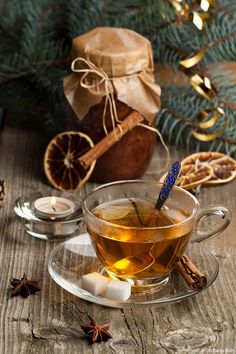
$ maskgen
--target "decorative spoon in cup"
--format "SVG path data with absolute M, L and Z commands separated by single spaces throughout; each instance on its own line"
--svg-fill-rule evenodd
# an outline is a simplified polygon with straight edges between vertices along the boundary
M 163 210 L 161 210 L 177 180 L 180 173 L 181 165 L 179 161 L 177 161 L 171 165 L 159 194 L 155 207 L 154 211 L 151 215 L 145 226 L 150 227 L 153 220 L 154 222 L 158 216 L 161 211 L 162 215 L 162 218 L 165 217 L 168 224 L 174 222 L 170 217 L 166 215 Z M 135 273 L 133 270 L 132 274 L 136 274 L 149 268 L 155 261 L 155 259 L 151 253 L 154 244 L 153 242 L 149 251 L 142 254 L 130 256 L 122 259 L 115 263 L 112 267 L 115 268 L 120 269 L 122 264 L 122 269 L 125 274 L 124 264 L 126 264 L 129 269 L 132 263 L 134 265 Z

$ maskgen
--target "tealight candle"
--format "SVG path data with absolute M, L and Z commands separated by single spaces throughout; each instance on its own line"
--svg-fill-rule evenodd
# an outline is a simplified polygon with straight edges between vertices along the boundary
M 74 202 L 66 198 L 51 196 L 53 197 L 43 197 L 36 200 L 35 199 L 34 205 L 35 213 L 40 217 L 52 219 L 61 218 L 68 216 L 73 213 L 75 209 L 75 205 Z

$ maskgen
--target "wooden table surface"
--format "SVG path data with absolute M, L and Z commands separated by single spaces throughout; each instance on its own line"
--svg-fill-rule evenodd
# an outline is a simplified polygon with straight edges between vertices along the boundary
M 197 197 L 203 207 L 212 204 L 223 204 L 231 209 L 233 216 L 232 223 L 224 233 L 217 238 L 205 241 L 205 245 L 218 259 L 220 266 L 220 273 L 213 285 L 193 298 L 167 306 L 124 309 L 115 309 L 101 306 L 81 300 L 61 288 L 50 278 L 47 268 L 48 256 L 58 243 L 48 242 L 31 237 L 25 232 L 24 225 L 13 213 L 13 203 L 19 196 L 28 194 L 35 190 L 40 190 L 49 195 L 54 191 L 47 183 L 43 171 L 42 162 L 46 141 L 43 132 L 37 129 L 27 129 L 21 124 L 8 119 L 0 136 L 0 178 L 5 180 L 7 187 L 7 199 L 0 211 L 0 236 L 1 240 L 0 255 L 0 354 L 21 353 L 149 353 L 236 353 L 236 284 L 235 277 L 236 241 L 235 237 L 236 223 L 235 215 L 236 209 L 236 180 L 228 184 L 209 188 L 202 188 Z M 80 328 L 81 322 L 88 322 L 87 314 L 95 318 L 97 322 L 110 324 L 110 328 L 113 338 L 107 342 L 90 345 L 83 338 L 83 333 Z M 18 297 L 10 297 L 10 277 L 22 277 L 24 271 L 28 276 L 39 280 L 42 291 L 25 299 Z M 163 148 L 158 145 L 154 156 L 145 177 L 151 179 L 160 177 L 160 169 L 165 158 Z M 172 160 L 186 156 L 183 150 L 170 146 Z M 85 194 L 93 185 L 88 183 L 81 193 Z

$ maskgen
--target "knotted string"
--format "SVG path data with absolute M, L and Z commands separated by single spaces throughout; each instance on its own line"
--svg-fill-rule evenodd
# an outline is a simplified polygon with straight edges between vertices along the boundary
M 137 126 L 141 126 L 151 131 L 155 132 L 158 136 L 161 142 L 161 143 L 165 150 L 167 155 L 166 160 L 166 162 L 164 166 L 159 172 L 164 171 L 166 171 L 167 167 L 170 163 L 170 154 L 168 146 L 165 143 L 162 135 L 157 128 L 152 127 L 141 123 L 138 123 Z
M 88 60 L 80 57 L 78 57 L 72 62 L 71 67 L 71 71 L 79 73 L 83 73 L 80 79 L 80 85 L 84 88 L 88 89 L 93 88 L 99 88 L 104 83 L 105 95 L 105 100 L 102 123 L 106 136 L 108 133 L 106 126 L 105 120 L 107 109 L 108 103 L 109 105 L 110 115 L 113 129 L 115 129 L 116 125 L 115 123 L 120 123 L 120 120 L 118 118 L 115 101 L 114 94 L 114 89 L 112 84 L 107 74 L 102 68 L 98 68 L 95 64 Z M 89 84 L 85 81 L 89 74 L 95 74 L 97 78 L 96 82 L 93 84 Z M 76 69 L 75 66 L 79 62 L 84 63 L 88 68 L 82 68 Z M 116 138 L 119 140 L 123 134 L 122 128 L 117 124 L 120 130 L 120 134 L 117 134 Z
M 80 79 L 80 86 L 86 89 L 95 88 L 99 89 L 99 87 L 104 83 L 105 93 L 105 101 L 102 121 L 105 134 L 108 135 L 105 119 L 107 110 L 108 104 L 110 113 L 113 130 L 117 126 L 120 131 L 119 135 L 116 132 L 116 136 L 117 142 L 123 135 L 123 130 L 119 123 L 122 123 L 118 118 L 114 94 L 114 90 L 113 85 L 111 79 L 103 69 L 98 67 L 93 63 L 91 61 L 81 57 L 76 57 L 78 58 L 74 59 L 71 65 L 71 70 L 74 72 L 83 74 Z M 163 139 L 162 135 L 159 130 L 153 127 L 140 123 L 138 123 L 137 126 L 141 126 L 156 133 L 159 137 L 162 144 L 167 154 L 167 160 L 163 170 L 166 170 L 166 166 L 169 166 L 170 156 L 169 150 Z M 89 84 L 85 81 L 89 74 L 94 74 L 96 78 L 96 82 L 93 84 Z M 77 63 L 83 63 L 88 67 L 82 68 L 77 68 L 75 67 Z M 139 76 L 141 72 L 130 76 Z

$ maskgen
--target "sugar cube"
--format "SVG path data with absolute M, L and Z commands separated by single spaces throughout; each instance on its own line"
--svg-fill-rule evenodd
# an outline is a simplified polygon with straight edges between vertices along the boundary
M 95 295 L 99 295 L 99 294 L 103 293 L 106 287 L 109 282 L 109 279 L 96 272 L 94 272 L 82 276 L 82 285 L 81 283 L 82 288 L 86 290 Z
M 106 291 L 104 296 L 107 298 L 120 301 L 127 301 L 131 294 L 131 284 L 127 282 L 123 281 L 116 280 L 112 280 L 107 284 L 106 289 Z

